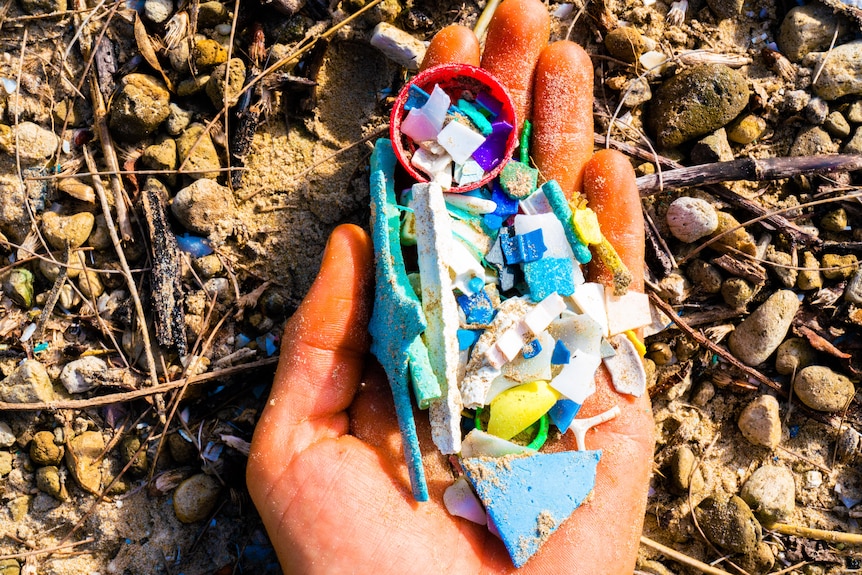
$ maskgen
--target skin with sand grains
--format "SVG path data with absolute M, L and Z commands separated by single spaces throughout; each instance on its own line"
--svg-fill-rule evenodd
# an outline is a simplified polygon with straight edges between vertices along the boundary
M 515 570 L 503 544 L 484 527 L 447 514 L 441 495 L 453 480 L 448 462 L 431 444 L 427 417 L 416 417 L 431 500 L 419 504 L 413 499 L 391 395 L 381 369 L 370 355 L 367 328 L 373 301 L 373 257 L 370 237 L 357 226 L 344 225 L 332 232 L 317 280 L 286 329 L 278 368 L 269 401 L 255 432 L 248 467 L 248 486 L 286 573 L 401 573 L 407 564 L 414 573 L 507 573 Z M 591 161 L 592 143 L 591 94 L 581 94 L 574 111 L 560 102 L 572 95 L 553 92 L 572 81 L 565 74 L 592 81 L 592 70 L 582 49 L 567 41 L 548 45 L 548 12 L 539 0 L 504 0 L 491 23 L 482 62 L 513 92 L 527 90 L 519 102 L 535 125 L 532 149 L 543 176 L 560 180 L 566 193 L 585 192 L 601 221 L 602 230 L 617 249 L 639 287 L 643 274 L 643 234 L 633 172 L 625 157 L 606 152 Z M 633 572 L 641 530 L 654 445 L 652 414 L 648 398 L 624 396 L 615 392 L 603 367 L 596 376 L 596 391 L 579 411 L 578 418 L 587 418 L 619 405 L 620 416 L 587 432 L 587 448 L 603 450 L 592 495 L 518 572 L 619 575 Z M 468 29 L 443 30 L 428 49 L 434 64 L 475 59 L 479 45 Z M 576 449 L 570 433 L 545 450 L 568 451 Z M 541 65 L 524 67 L 525 55 Z M 523 30 L 498 42 L 507 30 Z M 607 183 L 631 181 L 632 185 L 607 186 Z

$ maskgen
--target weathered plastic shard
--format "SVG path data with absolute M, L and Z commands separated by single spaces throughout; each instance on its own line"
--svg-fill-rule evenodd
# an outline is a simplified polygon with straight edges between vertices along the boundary
M 516 435 L 537 421 L 552 408 L 560 396 L 550 387 L 546 381 L 535 381 L 511 388 L 498 395 L 491 404 L 491 412 L 488 427 L 488 433 L 508 440 Z
M 615 348 L 616 354 L 611 357 L 604 358 L 603 361 L 609 372 L 613 385 L 617 392 L 639 397 L 646 391 L 646 375 L 642 361 L 635 346 L 625 334 L 619 334 L 609 339 L 611 345 Z
M 561 398 L 554 405 L 549 412 L 549 416 L 553 424 L 562 432 L 568 430 L 580 409 L 581 405 L 575 402 L 565 398 Z
M 526 234 L 537 229 L 541 229 L 543 234 L 543 241 L 547 248 L 543 256 L 545 258 L 562 258 L 570 260 L 571 280 L 575 285 L 583 284 L 585 280 L 578 264 L 578 260 L 572 249 L 568 240 L 564 224 L 560 222 L 553 213 L 544 213 L 535 215 L 521 214 L 515 216 L 515 229 L 517 234 Z
M 376 278 L 375 301 L 369 328 L 372 338 L 371 350 L 383 366 L 392 390 L 397 418 L 414 497 L 419 501 L 428 501 L 428 493 L 408 385 L 408 371 L 410 364 L 414 363 L 413 375 L 432 373 L 427 360 L 427 349 L 424 355 L 418 350 L 425 348 L 419 336 L 426 326 L 425 318 L 419 301 L 406 275 L 399 240 L 399 212 L 395 206 L 394 173 L 396 160 L 390 140 L 378 139 L 371 161 L 371 227 L 375 253 L 375 274 Z M 436 382 L 426 380 L 417 385 L 433 387 Z
M 502 162 L 508 161 L 506 155 L 507 143 L 509 136 L 514 128 L 511 124 L 502 121 L 492 123 L 492 132 L 478 148 L 473 152 L 472 157 L 485 171 L 491 171 Z
M 552 376 L 551 369 L 551 359 L 553 352 L 554 342 L 554 338 L 546 332 L 541 334 L 537 337 L 541 350 L 535 355 L 531 357 L 527 357 L 523 354 L 502 367 L 502 374 L 521 383 L 526 383 L 537 380 L 550 380 Z
M 472 429 L 465 437 L 462 443 L 461 457 L 465 458 L 482 457 L 488 457 L 495 458 L 515 454 L 532 454 L 536 451 L 529 447 L 514 443 L 478 429 Z
M 591 253 L 587 245 L 582 242 L 575 231 L 572 221 L 573 214 L 563 191 L 555 180 L 549 180 L 541 188 L 544 193 L 553 212 L 564 229 L 566 237 L 577 261 L 582 264 L 590 263 L 592 257 Z
M 450 253 L 452 248 L 452 235 L 442 189 L 434 183 L 413 185 L 413 205 L 416 222 L 418 265 L 421 276 L 422 306 L 427 322 L 424 338 L 432 368 L 437 377 L 443 396 L 438 400 L 432 401 L 429 408 L 433 442 L 443 454 L 453 454 L 461 451 L 460 416 L 462 402 L 457 380 L 459 357 L 457 334 L 459 327 L 458 307 L 454 295 L 448 267 L 443 256 Z
M 467 479 L 462 476 L 457 479 L 453 484 L 446 488 L 443 495 L 443 501 L 446 508 L 450 515 L 461 517 L 475 523 L 482 525 L 487 525 L 487 517 L 480 501 L 473 491 Z
M 461 164 L 465 163 L 471 156 L 482 144 L 486 140 L 484 136 L 461 123 L 456 121 L 451 121 L 443 128 L 437 136 L 437 141 L 452 157 L 455 162 Z
M 571 260 L 567 258 L 559 258 L 545 257 L 536 261 L 524 263 L 523 267 L 524 277 L 529 289 L 530 295 L 534 300 L 541 300 L 554 293 L 564 296 L 570 296 L 575 292 L 574 267 Z
M 600 424 L 611 420 L 620 415 L 621 411 L 620 406 L 616 405 L 610 409 L 592 417 L 581 419 L 577 419 L 573 420 L 569 428 L 575 436 L 577 447 L 579 451 L 586 451 L 586 434 L 588 430 Z
M 576 291 L 572 294 L 571 299 L 578 311 L 583 314 L 587 315 L 596 321 L 601 327 L 602 334 L 608 336 L 608 319 L 605 304 L 605 287 L 602 283 L 588 282 L 578 286 Z
M 485 458 L 464 458 L 461 463 L 467 477 L 484 505 L 516 567 L 522 567 L 583 502 L 594 488 L 597 465 L 601 457 L 601 451 L 569 451 L 554 453 L 537 453 L 530 456 L 510 455 L 495 459 Z
M 508 162 L 501 172 L 499 177 L 502 188 L 510 197 L 521 199 L 526 198 L 536 190 L 538 175 L 538 170 L 515 160 Z
M 644 293 L 629 291 L 620 296 L 615 295 L 606 290 L 605 297 L 605 303 L 608 321 L 608 330 L 610 335 L 615 335 L 631 330 L 635 330 L 651 323 L 652 318 L 648 296 Z

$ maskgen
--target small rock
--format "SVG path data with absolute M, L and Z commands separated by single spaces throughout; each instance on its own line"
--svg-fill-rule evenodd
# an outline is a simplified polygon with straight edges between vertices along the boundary
M 717 212 L 718 222 L 718 226 L 711 236 L 718 236 L 731 229 L 736 228 L 735 230 L 724 235 L 710 246 L 719 251 L 729 251 L 727 248 L 738 250 L 754 257 L 757 253 L 757 246 L 752 236 L 744 227 L 740 227 L 739 223 L 732 215 L 719 211 Z
M 716 392 L 714 384 L 706 379 L 699 386 L 691 399 L 691 403 L 699 407 L 705 407 L 714 397 Z
M 3 292 L 18 305 L 25 309 L 30 309 L 33 304 L 34 295 L 33 280 L 33 274 L 27 268 L 16 268 L 10 271 L 3 282 Z
M 727 499 L 717 496 L 712 496 L 703 500 L 694 511 L 698 522 L 708 540 L 731 553 L 752 553 L 763 535 L 761 527 L 748 506 L 740 497 L 732 496 Z
M 858 262 L 856 256 L 852 254 L 843 255 L 831 254 L 824 254 L 821 259 L 822 273 L 825 278 L 831 280 L 841 280 L 850 278 L 853 274 L 858 266 Z
M 725 125 L 739 114 L 747 105 L 749 98 L 748 81 L 738 72 L 724 65 L 706 64 L 691 67 L 664 82 L 656 92 L 651 104 L 648 123 L 661 148 L 671 148 L 691 139 L 710 133 Z
M 862 304 L 862 265 L 856 271 L 846 286 L 844 294 L 844 299 L 849 302 L 858 305 Z
M 190 66 L 191 58 L 191 49 L 187 41 L 183 41 L 175 43 L 174 47 L 167 51 L 168 60 L 172 69 L 184 76 L 193 73 Z
M 58 467 L 52 465 L 39 468 L 36 472 L 36 484 L 39 490 L 61 501 L 66 500 L 68 496 L 61 480 Z
M 231 15 L 228 9 L 220 2 L 213 0 L 200 3 L 198 11 L 198 25 L 200 29 L 211 28 L 223 23 L 227 23 L 231 20 Z
M 675 574 L 658 561 L 652 560 L 643 560 L 639 559 L 637 565 L 637 569 L 639 572 L 646 573 L 650 575 L 673 575 Z
M 20 178 L 14 174 L 0 174 L 0 231 L 18 244 L 25 239 L 30 228 L 30 218 L 29 213 L 25 208 L 28 196 L 26 188 Z
M 819 3 L 812 3 L 807 5 L 795 7 L 788 11 L 780 26 L 777 42 L 781 52 L 793 62 L 799 62 L 810 52 L 818 51 L 827 49 L 830 45 L 837 26 L 840 37 L 848 33 L 850 29 L 849 23 L 845 18 L 837 16 L 831 8 Z
M 6 451 L 0 451 L 0 478 L 5 477 L 12 471 L 13 456 L 10 452 Z M 0 575 L 2 575 L 2 571 L 0 571 Z
M 783 104 L 783 111 L 787 112 L 791 114 L 800 112 L 803 110 L 810 100 L 811 96 L 809 92 L 805 90 L 791 90 L 786 93 Z
M 16 437 L 9 424 L 4 421 L 0 421 L 0 447 L 10 447 L 16 443 Z
M 172 136 L 178 136 L 190 124 L 192 117 L 192 113 L 179 107 L 179 106 L 172 102 L 169 107 L 169 114 L 165 122 L 165 130 Z
M 849 122 L 856 124 L 862 124 L 862 100 L 857 100 L 852 102 L 846 110 L 846 117 Z
M 14 522 L 22 522 L 27 516 L 31 499 L 31 496 L 27 495 L 22 495 L 13 499 L 6 505 Z
M 820 289 L 823 284 L 821 274 L 819 270 L 820 264 L 812 252 L 804 251 L 801 266 L 807 269 L 800 270 L 797 279 L 797 285 L 799 289 L 804 291 Z
M 86 431 L 66 441 L 66 463 L 73 477 L 82 488 L 97 495 L 101 488 L 102 479 L 101 466 L 101 459 L 105 446 L 104 439 L 100 433 L 95 431 Z
M 210 79 L 210 75 L 202 74 L 200 75 L 195 75 L 192 77 L 184 79 L 178 83 L 177 88 L 176 86 L 177 95 L 183 98 L 197 94 L 206 89 L 206 86 Z
M 94 270 L 87 269 L 79 275 L 78 282 L 79 291 L 87 298 L 97 298 L 104 293 L 105 289 L 100 277 L 99 273 Z
M 144 149 L 141 159 L 143 165 L 154 170 L 175 170 L 178 166 L 178 159 L 177 142 L 172 138 L 164 138 L 155 144 L 149 146 Z
M 219 176 L 218 170 L 220 166 L 219 158 L 211 137 L 202 124 L 193 123 L 175 140 L 181 164 L 186 165 L 182 172 L 194 178 L 206 178 L 214 180 Z
M 178 433 L 173 433 L 168 436 L 168 446 L 171 456 L 175 462 L 182 464 L 192 462 L 197 459 L 199 454 L 197 449 L 192 441 L 188 441 Z
M 784 375 L 790 375 L 811 364 L 817 359 L 817 351 L 803 338 L 789 338 L 778 347 L 776 354 L 776 371 Z
M 827 367 L 812 365 L 802 369 L 798 372 L 794 381 L 794 391 L 801 401 L 807 406 L 817 411 L 832 413 L 839 412 L 844 409 L 855 394 L 854 384 L 846 377 L 833 371 Z
M 93 187 L 83 182 L 77 178 L 63 178 L 59 180 L 58 189 L 62 192 L 76 199 L 89 203 L 95 203 L 95 192 Z
M 837 111 L 834 111 L 828 115 L 824 123 L 824 127 L 831 136 L 841 139 L 847 138 L 851 132 L 851 128 L 844 115 Z
M 695 259 L 686 267 L 686 274 L 694 285 L 697 290 L 703 293 L 710 294 L 718 293 L 721 289 L 723 277 L 717 267 L 703 260 Z
M 681 494 L 688 492 L 692 473 L 696 459 L 694 454 L 688 445 L 683 445 L 675 451 L 670 461 L 670 474 L 671 486 L 674 491 Z
M 206 474 L 197 474 L 183 481 L 174 492 L 173 503 L 175 514 L 182 523 L 191 523 L 208 518 L 214 509 L 218 501 L 220 490 L 220 485 L 216 480 Z
M 735 143 L 746 145 L 753 142 L 762 136 L 765 131 L 767 126 L 766 121 L 762 118 L 753 114 L 746 114 L 731 122 L 727 127 L 727 136 L 729 140 Z
M 229 107 L 236 105 L 245 81 L 246 70 L 244 62 L 238 58 L 233 58 L 228 62 L 223 63 L 214 68 L 209 80 L 206 85 L 206 93 L 215 107 L 220 110 L 224 107 L 226 99 Z M 224 80 L 227 75 L 227 84 Z M 228 75 L 228 68 L 230 71 Z
M 724 281 L 721 287 L 722 298 L 729 307 L 736 309 L 743 309 L 754 296 L 754 286 L 745 279 L 737 277 L 731 277 Z
M 95 223 L 94 228 L 88 239 L 87 244 L 97 250 L 103 250 L 112 246 L 112 242 L 105 218 L 104 214 L 100 214 L 95 217 Z
M 144 3 L 143 15 L 150 21 L 156 24 L 160 24 L 166 21 L 173 14 L 174 8 L 172 0 L 146 0 Z
M 765 361 L 780 344 L 784 340 L 793 319 L 799 307 L 800 302 L 795 293 L 789 290 L 779 290 L 774 293 L 747 318 L 739 324 L 729 337 L 728 342 L 731 352 L 746 365 L 755 366 Z
M 786 288 L 791 288 L 796 285 L 798 270 L 794 269 L 791 254 L 775 250 L 774 246 L 769 246 L 766 253 L 766 261 L 779 265 L 769 266 L 772 271 L 780 283 Z
M 767 524 L 783 521 L 789 517 L 795 508 L 795 485 L 792 472 L 784 467 L 766 465 L 757 469 L 744 484 L 740 496 L 745 501 L 760 520 Z
M 193 51 L 193 56 L 194 62 L 198 69 L 206 73 L 216 66 L 227 61 L 227 50 L 218 42 L 209 38 L 205 38 L 196 42 Z
M 770 572 L 775 562 L 775 557 L 770 545 L 763 541 L 760 541 L 751 552 L 739 558 L 740 567 L 752 575 L 761 575 Z
M 72 128 L 80 128 L 92 123 L 92 110 L 89 104 L 80 98 L 73 101 L 67 100 L 62 100 L 54 103 L 54 107 L 52 112 L 54 120 L 61 126 L 65 124 Z
M 710 203 L 700 198 L 680 197 L 672 202 L 668 208 L 666 219 L 671 232 L 676 238 L 686 243 L 691 243 L 714 232 L 718 226 L 718 217 L 716 211 Z
M 842 151 L 848 154 L 858 154 L 862 153 L 862 127 L 858 127 L 855 132 L 853 136 L 845 145 Z
M 200 179 L 178 192 L 171 205 L 172 211 L 182 225 L 193 233 L 208 235 L 215 230 L 220 220 L 233 220 L 234 200 L 231 190 L 210 179 Z
M 149 75 L 135 73 L 124 76 L 120 81 L 117 92 L 112 99 L 109 124 L 113 132 L 122 139 L 136 142 L 153 133 L 168 116 L 170 112 L 169 104 L 170 95 L 164 84 L 159 80 Z
M 809 126 L 800 130 L 789 151 L 789 156 L 801 156 L 824 155 L 830 154 L 837 151 L 838 146 L 834 144 L 831 138 L 827 132 L 818 126 Z
M 829 212 L 821 218 L 820 223 L 822 228 L 828 231 L 835 232 L 843 232 L 848 225 L 848 219 L 846 210 L 842 207 Z
M 734 155 L 728 139 L 726 129 L 722 127 L 711 134 L 703 138 L 693 145 L 689 155 L 692 163 L 696 165 L 718 162 L 730 161 L 734 159 Z
M 823 99 L 816 97 L 812 97 L 809 101 L 804 110 L 805 117 L 808 122 L 814 125 L 820 125 L 824 124 L 829 112 L 829 106 Z
M 97 376 L 107 371 L 108 367 L 107 363 L 100 358 L 93 356 L 87 356 L 68 363 L 64 366 L 59 378 L 61 382 L 70 394 L 82 393 L 90 390 L 99 385 L 101 381 Z
M 66 0 L 21 0 L 21 7 L 26 13 L 34 15 L 43 14 L 48 14 L 65 11 L 69 8 Z
M 217 254 L 210 254 L 205 256 L 192 259 L 192 265 L 194 269 L 202 279 L 207 280 L 214 277 L 223 270 L 223 266 L 221 260 Z
M 50 465 L 59 465 L 63 457 L 63 448 L 54 442 L 54 434 L 49 431 L 39 431 L 33 437 L 30 447 L 29 452 L 31 460 L 36 464 L 41 466 Z
M 805 57 L 803 64 L 813 69 L 820 69 L 820 74 L 817 81 L 813 86 L 814 92 L 820 97 L 830 101 L 849 95 L 862 93 L 862 80 L 859 76 L 858 71 L 862 65 L 862 41 L 856 41 L 836 46 L 827 52 L 812 52 Z
M 8 376 L 0 382 L 0 399 L 7 402 L 15 403 L 48 402 L 55 400 L 53 386 L 45 368 L 38 360 L 26 359 Z
M 847 426 L 843 428 L 839 436 L 836 448 L 836 454 L 839 460 L 846 463 L 855 463 L 862 454 L 862 434 L 852 427 Z
M 77 248 L 84 244 L 93 228 L 95 220 L 94 215 L 88 212 L 82 212 L 64 217 L 50 210 L 42 214 L 42 232 L 47 242 L 55 249 L 63 250 L 67 245 L 72 248 Z
M 659 285 L 661 297 L 669 302 L 676 304 L 681 303 L 687 299 L 690 291 L 690 286 L 688 281 L 685 277 L 678 273 L 671 273 L 659 281 Z
M 707 4 L 714 13 L 722 20 L 736 17 L 741 13 L 744 2 L 744 0 L 707 0 Z
M 775 397 L 768 395 L 763 395 L 748 404 L 741 413 L 738 422 L 738 426 L 744 437 L 752 444 L 773 449 L 779 445 L 781 438 L 781 425 L 778 402 Z
M 0 138 L 0 151 L 4 151 L 11 155 L 17 154 L 23 162 L 28 163 L 38 162 L 49 158 L 54 155 L 58 148 L 60 140 L 54 133 L 32 122 L 21 122 L 16 128 L 9 132 L 7 137 Z
M 123 439 L 120 449 L 121 462 L 125 465 L 131 461 L 133 462 L 128 471 L 133 475 L 139 476 L 145 474 L 148 468 L 148 463 L 146 449 L 140 449 L 141 445 L 140 439 L 134 436 L 128 436 Z
M 654 48 L 654 42 L 649 43 L 639 31 L 632 27 L 626 26 L 622 26 L 609 31 L 605 37 L 604 41 L 605 47 L 612 56 L 629 63 L 634 63 L 638 61 L 640 55 Z
M 663 342 L 655 342 L 649 345 L 647 356 L 657 365 L 666 365 L 671 360 L 673 353 L 669 345 Z
M 370 38 L 370 44 L 379 50 L 388 58 L 397 64 L 413 71 L 418 70 L 425 56 L 427 46 L 422 41 L 411 34 L 386 22 L 380 22 L 375 27 Z

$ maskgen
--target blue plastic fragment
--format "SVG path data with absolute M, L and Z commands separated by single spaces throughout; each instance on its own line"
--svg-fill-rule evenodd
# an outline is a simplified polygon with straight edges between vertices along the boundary
M 555 292 L 564 297 L 574 294 L 575 289 L 572 260 L 566 258 L 553 258 L 546 257 L 523 265 L 524 275 L 532 300 L 538 302 Z
M 572 219 L 573 215 L 563 192 L 558 183 L 554 180 L 550 180 L 544 184 L 540 188 L 543 192 L 550 205 L 553 212 L 562 225 L 564 229 L 568 242 L 574 253 L 576 260 L 582 265 L 590 262 L 593 257 L 588 247 L 582 243 L 575 233 L 572 223 Z
M 514 267 L 506 264 L 505 257 L 502 250 L 502 245 L 505 238 L 514 235 L 514 227 L 506 227 L 501 229 L 495 242 L 485 257 L 486 261 L 497 269 L 500 288 L 504 292 L 514 287 L 516 278 L 515 274 Z
M 487 458 L 467 458 L 462 460 L 462 466 L 468 479 L 484 505 L 516 567 L 522 567 L 582 503 L 594 488 L 597 465 L 601 457 L 601 451 L 569 451 L 553 453 L 538 453 L 529 456 L 511 455 L 495 459 Z
M 409 86 L 408 91 L 408 97 L 403 110 L 408 111 L 413 108 L 420 108 L 426 104 L 430 96 L 430 94 L 421 89 L 414 83 Z
M 539 228 L 524 234 L 517 234 L 513 236 L 507 232 L 504 236 L 501 230 L 500 239 L 500 245 L 505 259 L 505 263 L 512 265 L 513 264 L 534 262 L 540 259 L 547 249 L 545 245 L 542 229 Z
M 38 353 L 47 350 L 49 345 L 48 342 L 40 342 L 34 346 L 33 351 L 34 353 Z
M 502 162 L 508 160 L 506 157 L 507 141 L 513 129 L 512 125 L 506 122 L 494 122 L 492 125 L 492 132 L 479 147 L 473 152 L 472 157 L 485 171 L 489 171 L 493 169 Z
M 565 433 L 569 428 L 582 405 L 567 398 L 560 398 L 551 409 L 548 414 L 552 422 L 561 432 Z
M 492 132 L 492 125 L 488 120 L 473 103 L 463 99 L 459 99 L 457 102 L 457 108 L 467 116 L 475 125 L 484 136 L 489 136 Z
M 251 342 L 251 338 L 242 333 L 241 333 L 236 336 L 236 340 L 237 348 L 243 348 L 247 346 Z
M 189 254 L 193 257 L 201 257 L 207 255 L 212 254 L 214 250 L 210 245 L 207 239 L 202 237 L 187 234 L 177 235 L 176 238 L 179 249 Z
M 493 303 L 485 290 L 482 289 L 471 295 L 462 295 L 457 297 L 457 302 L 464 312 L 466 317 L 467 323 L 474 324 L 482 324 L 486 325 L 492 322 L 495 312 Z
M 483 289 L 485 285 L 485 283 L 483 279 L 479 277 L 473 277 L 468 283 L 469 288 L 474 292 L 477 292 Z
M 275 344 L 275 337 L 270 333 L 264 336 L 260 336 L 255 339 L 259 349 L 263 350 L 266 354 L 268 358 L 269 357 L 275 354 L 277 350 L 277 346 Z
M 522 350 L 522 354 L 525 359 L 529 359 L 534 357 L 540 353 L 542 349 L 541 343 L 538 339 L 534 339 L 523 346 Z
M 457 334 L 459 345 L 459 350 L 463 351 L 471 348 L 478 340 L 483 330 L 478 330 L 458 329 Z
M 569 363 L 571 358 L 571 353 L 562 340 L 557 340 L 551 357 L 551 365 L 563 365 Z
M 789 427 L 789 434 L 791 438 L 795 438 L 798 434 L 800 430 L 800 426 L 798 425 L 793 425 Z
M 497 206 L 493 214 L 498 216 L 505 220 L 507 218 L 518 213 L 518 200 L 509 196 L 502 188 L 498 180 L 495 180 L 493 184 L 491 199 Z

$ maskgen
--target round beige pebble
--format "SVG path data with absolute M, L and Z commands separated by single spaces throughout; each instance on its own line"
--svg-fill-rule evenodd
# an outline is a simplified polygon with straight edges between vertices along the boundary
M 832 413 L 842 411 L 855 394 L 855 386 L 848 378 L 826 367 L 813 365 L 799 371 L 794 381 L 794 391 L 801 401 L 807 406 L 814 410 Z
M 46 211 L 42 217 L 42 231 L 47 242 L 54 248 L 60 250 L 64 249 L 67 244 L 72 248 L 80 247 L 87 239 L 94 226 L 95 220 L 94 215 L 88 212 L 82 212 L 67 216 L 62 216 L 56 212 Z
M 692 243 L 714 232 L 719 224 L 716 211 L 710 203 L 700 198 L 682 197 L 672 202 L 668 208 L 666 219 L 671 233 L 678 239 L 686 243 Z
M 755 366 L 763 362 L 775 351 L 785 338 L 794 317 L 801 304 L 795 293 L 789 290 L 779 290 L 772 295 L 734 330 L 729 337 L 728 344 L 731 351 L 737 358 L 747 365 Z
M 763 395 L 753 401 L 744 408 L 738 420 L 738 426 L 744 437 L 752 444 L 773 449 L 781 442 L 781 424 L 778 401 L 775 397 L 768 395 Z
M 213 478 L 204 474 L 197 474 L 183 481 L 175 491 L 173 499 L 173 505 L 176 517 L 183 523 L 191 523 L 208 518 L 217 504 L 221 485 Z

